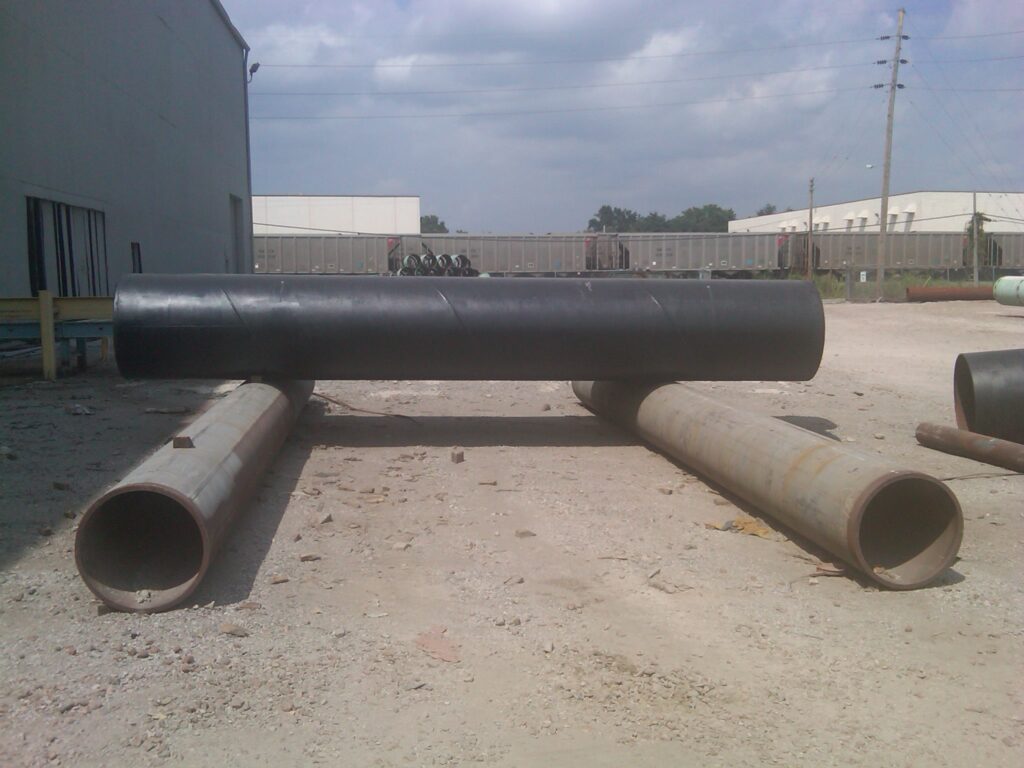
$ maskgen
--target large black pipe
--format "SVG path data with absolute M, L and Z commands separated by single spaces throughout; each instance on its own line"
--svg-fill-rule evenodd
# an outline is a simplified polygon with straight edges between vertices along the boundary
M 813 284 L 795 281 L 579 279 L 552 278 L 472 280 L 453 278 L 406 280 L 383 277 L 235 275 L 129 275 L 122 277 L 115 296 L 114 335 L 118 366 L 124 376 L 144 378 L 244 378 L 253 376 L 322 379 L 564 380 L 568 379 L 729 380 L 808 380 L 819 367 L 824 338 L 824 318 L 819 296 Z
M 959 354 L 954 365 L 954 401 L 957 425 L 962 429 L 1016 443 L 1024 443 L 1024 349 L 1005 350 Z

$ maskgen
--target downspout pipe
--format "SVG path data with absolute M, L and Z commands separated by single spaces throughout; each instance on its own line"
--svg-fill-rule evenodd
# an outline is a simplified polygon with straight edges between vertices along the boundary
M 75 541 L 75 561 L 83 581 L 96 596 L 113 609 L 137 612 L 155 612 L 170 609 L 187 598 L 201 583 L 234 518 L 244 509 L 287 436 L 312 391 L 315 382 L 307 381 L 245 382 L 213 406 L 88 506 L 79 525 Z
M 879 586 L 900 591 L 922 587 L 937 579 L 954 561 L 962 539 L 963 519 L 959 502 L 947 485 L 925 474 L 895 465 L 871 454 L 854 451 L 834 441 L 770 417 L 739 410 L 676 383 L 649 386 L 618 382 L 574 381 L 572 390 L 586 407 L 626 429 L 843 560 Z

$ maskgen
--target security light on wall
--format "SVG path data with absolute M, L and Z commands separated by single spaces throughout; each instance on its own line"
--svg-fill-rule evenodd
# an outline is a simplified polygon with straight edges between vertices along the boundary
M 260 66 L 259 62 L 254 62 L 249 68 L 248 72 L 249 76 L 248 82 L 251 82 L 253 75 L 259 70 Z

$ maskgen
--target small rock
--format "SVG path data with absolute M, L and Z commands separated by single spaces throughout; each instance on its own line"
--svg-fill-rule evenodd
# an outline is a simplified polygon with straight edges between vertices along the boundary
M 85 416 L 94 414 L 95 410 L 79 403 L 75 403 L 65 406 L 65 413 L 75 416 Z
M 305 553 L 301 554 L 299 558 L 301 562 L 312 562 L 317 561 L 321 559 L 321 555 L 314 553 Z
M 277 585 L 287 583 L 291 580 L 288 576 L 280 574 L 276 574 L 271 577 L 270 581 L 272 585 Z
M 292 712 L 295 708 L 294 703 L 290 700 L 283 700 L 279 705 L 281 711 L 286 712 Z
M 546 642 L 542 647 L 542 651 L 546 654 L 551 654 L 554 650 L 554 643 L 550 640 Z
M 863 392 L 859 391 L 853 391 L 853 394 L 857 396 L 863 396 L 864 394 Z
M 48 537 L 53 535 L 54 531 L 52 527 L 48 525 L 44 525 L 39 528 L 39 533 L 41 536 Z
M 464 451 L 460 449 L 452 449 L 450 455 L 451 462 L 457 464 L 464 462 L 465 458 Z
M 259 602 L 251 601 L 241 602 L 238 606 L 238 610 L 259 610 L 263 607 Z
M 524 577 L 520 576 L 512 576 L 505 580 L 504 585 L 516 585 L 524 583 Z
M 546 403 L 542 405 L 541 410 L 545 412 L 550 411 L 552 407 L 551 406 L 551 405 Z
M 474 682 L 474 675 L 468 672 L 462 676 L 463 682 L 470 683 Z
M 303 539 L 301 533 L 295 533 L 292 539 L 293 542 L 297 542 Z
M 652 579 L 658 575 L 661 571 L 661 570 L 660 566 L 652 571 L 648 574 L 647 579 Z
M 477 485 L 486 486 L 497 486 L 497 480 L 485 480 L 483 481 L 479 481 Z
M 724 498 L 720 497 L 713 498 L 713 503 L 718 506 L 722 506 L 729 505 L 731 502 Z
M 672 488 L 664 487 L 659 487 L 658 490 L 661 493 L 665 495 L 671 495 L 675 492 Z
M 367 486 L 358 488 L 358 493 L 363 494 L 373 494 L 376 489 L 372 486 Z
M 514 535 L 518 538 L 524 538 L 535 537 L 536 535 L 533 531 L 526 529 L 517 529 Z
M 249 636 L 249 632 L 244 628 L 236 624 L 226 622 L 219 625 L 219 633 L 241 638 Z
M 883 440 L 885 439 L 885 435 L 881 433 L 876 433 L 873 435 L 875 439 L 879 440 Z
M 506 625 L 506 620 L 502 617 L 500 617 L 495 620 L 495 625 L 499 627 L 502 627 Z
M 346 636 L 348 633 L 347 629 L 341 628 L 335 630 L 331 632 L 331 636 L 336 639 L 339 639 Z
M 63 491 L 68 491 L 72 489 L 69 483 L 61 481 L 53 481 L 52 486 L 54 490 Z
M 0 459 L 13 460 L 17 460 L 17 454 L 9 447 L 0 445 Z
M 328 513 L 321 518 L 319 522 L 320 525 L 325 525 L 333 522 L 333 518 L 332 514 Z
M 808 579 L 808 584 L 811 585 L 817 585 L 819 582 L 817 578 L 813 577 L 812 577 Z
M 72 510 L 67 510 L 63 512 L 63 516 L 67 519 L 73 520 L 76 516 L 76 512 Z
M 406 541 L 404 542 L 396 542 L 392 545 L 392 549 L 398 551 L 403 551 L 408 550 L 411 546 L 411 542 Z
M 146 659 L 150 656 L 149 652 L 144 649 L 139 651 L 135 654 L 136 658 L 142 659 Z

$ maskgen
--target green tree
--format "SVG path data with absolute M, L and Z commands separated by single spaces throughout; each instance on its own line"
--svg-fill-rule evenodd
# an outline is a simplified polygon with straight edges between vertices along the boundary
M 716 204 L 706 204 L 701 207 L 691 207 L 669 220 L 669 231 L 678 232 L 728 232 L 728 222 L 736 218 L 735 212 L 731 209 L 726 209 Z
M 977 217 L 978 245 L 978 259 L 980 267 L 996 267 L 1002 265 L 1002 249 L 983 228 L 985 223 L 993 220 L 979 211 L 969 219 L 965 229 L 963 256 L 963 267 L 973 267 L 974 239 L 974 218 Z
M 422 234 L 444 234 L 449 232 L 445 222 L 439 219 L 437 215 L 432 214 L 428 215 L 424 215 L 420 217 L 420 229 Z
M 756 212 L 756 216 L 762 216 L 769 215 L 773 214 L 777 212 L 777 207 L 771 203 L 767 203 Z
M 608 231 L 615 232 L 625 232 L 636 231 L 636 225 L 640 218 L 639 214 L 632 210 L 604 205 L 599 208 L 595 216 L 591 218 L 588 224 L 588 230 L 594 232 Z

